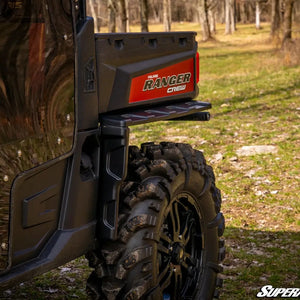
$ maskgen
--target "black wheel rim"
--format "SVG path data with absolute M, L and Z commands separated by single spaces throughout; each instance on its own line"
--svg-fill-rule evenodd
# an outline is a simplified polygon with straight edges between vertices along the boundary
M 194 197 L 187 193 L 180 193 L 171 201 L 166 209 L 166 214 L 162 228 L 157 249 L 157 255 L 159 268 L 158 280 L 157 280 L 163 295 L 163 299 L 170 299 L 174 300 L 179 299 L 193 299 L 199 283 L 199 278 L 201 271 L 201 260 L 203 245 L 203 239 L 200 222 L 201 218 L 200 212 L 196 208 L 196 203 Z

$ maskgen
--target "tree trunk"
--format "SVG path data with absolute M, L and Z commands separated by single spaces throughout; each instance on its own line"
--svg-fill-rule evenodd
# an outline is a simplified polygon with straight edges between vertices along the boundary
M 199 17 L 201 23 L 202 31 L 202 40 L 205 41 L 209 40 L 211 37 L 210 25 L 209 24 L 208 11 L 207 0 L 200 0 L 198 7 Z
M 168 20 L 170 25 L 170 29 L 171 31 L 172 17 L 172 9 L 171 0 L 168 0 L 168 14 L 169 20 Z
M 283 44 L 287 39 L 291 39 L 292 37 L 292 14 L 294 2 L 294 0 L 286 0 L 285 3 L 284 22 L 284 31 Z
M 115 0 L 108 0 L 107 6 L 108 8 L 108 31 L 112 33 L 116 32 L 116 22 L 117 6 Z
M 216 22 L 218 23 L 225 24 L 225 0 L 218 0 L 218 2 L 216 8 Z
M 101 10 L 101 2 L 99 1 L 97 1 L 97 11 L 96 9 L 97 13 L 97 20 L 98 32 L 100 32 L 101 24 L 101 14 L 100 16 Z
M 242 22 L 241 21 L 241 5 L 239 0 L 235 0 L 235 9 L 236 21 L 235 19 L 236 23 Z
M 231 10 L 230 3 L 231 5 L 231 0 L 225 0 L 225 34 L 230 34 L 232 33 L 231 29 L 232 31 L 231 22 Z
M 298 23 L 300 23 L 300 1 L 295 1 L 294 4 L 293 9 L 294 13 L 293 20 L 294 21 Z
M 261 14 L 260 6 L 260 2 L 258 1 L 256 1 L 256 29 L 261 29 L 260 22 L 260 12 Z
M 215 35 L 216 31 L 216 27 L 215 12 L 214 12 L 210 10 L 209 9 L 208 15 L 209 13 L 209 21 L 210 29 L 211 33 L 214 33 Z
M 128 18 L 126 8 L 126 1 L 124 0 L 120 0 L 119 3 L 120 7 L 119 12 L 120 10 L 120 32 L 126 32 L 128 31 L 127 26 L 127 22 Z
M 230 6 L 231 14 L 230 12 L 231 22 L 231 31 L 232 33 L 236 31 L 236 5 L 235 0 L 231 0 Z
M 246 4 L 247 3 L 244 2 L 240 3 L 240 15 L 241 23 L 246 24 L 247 22 Z
M 285 0 L 280 0 L 280 20 L 281 24 L 284 24 L 284 20 L 285 6 Z
M 94 5 L 94 1 L 93 0 L 89 0 L 88 3 L 88 7 L 91 13 L 91 15 L 94 20 L 94 31 L 97 32 L 98 32 L 98 20 Z
M 236 30 L 236 26 L 235 7 L 235 0 L 225 0 L 225 34 L 231 34 Z
M 272 0 L 271 13 L 271 30 L 270 34 L 272 38 L 273 37 L 276 36 L 280 28 L 280 0 Z
M 126 17 L 126 32 L 130 32 L 130 28 L 129 15 L 129 0 L 125 0 Z
M 217 8 L 219 4 L 220 6 L 220 2 L 216 0 L 210 0 L 208 3 L 208 14 L 210 30 L 211 33 L 216 33 L 216 20 Z
M 253 13 L 253 9 L 251 3 L 246 2 L 245 5 L 245 11 L 247 20 L 247 24 L 248 23 L 252 22 Z
M 140 9 L 141 27 L 141 31 L 143 32 L 147 32 L 149 31 L 148 26 L 148 17 L 149 13 L 148 6 L 148 0 L 140 0 Z
M 169 2 L 170 4 L 169 0 L 163 0 L 163 16 L 164 30 L 168 32 L 171 30 L 170 15 L 170 9 Z

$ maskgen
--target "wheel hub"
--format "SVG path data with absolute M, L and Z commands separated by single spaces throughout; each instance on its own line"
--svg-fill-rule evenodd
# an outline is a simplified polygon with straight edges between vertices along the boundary
M 158 246 L 159 262 L 159 273 L 158 280 L 164 295 L 170 295 L 171 299 L 188 299 L 193 297 L 198 283 L 199 271 L 199 264 L 201 263 L 202 241 L 201 228 L 199 215 L 195 208 L 195 201 L 193 197 L 186 193 L 180 194 L 171 202 L 166 210 L 167 212 L 162 228 L 162 232 L 160 235 L 160 241 Z
M 171 248 L 171 262 L 174 264 L 181 264 L 183 262 L 184 258 L 184 245 L 180 243 L 175 243 Z

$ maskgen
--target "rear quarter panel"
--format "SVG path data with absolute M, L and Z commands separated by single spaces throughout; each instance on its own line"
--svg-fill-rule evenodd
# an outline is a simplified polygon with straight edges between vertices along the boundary
M 197 93 L 197 89 L 195 69 L 197 48 L 197 44 L 195 40 L 196 33 L 192 32 L 174 32 L 170 33 L 137 33 L 115 34 L 95 34 L 98 77 L 99 105 L 99 113 L 103 113 L 116 110 L 127 109 L 138 106 L 155 105 L 159 103 L 182 99 L 194 98 Z

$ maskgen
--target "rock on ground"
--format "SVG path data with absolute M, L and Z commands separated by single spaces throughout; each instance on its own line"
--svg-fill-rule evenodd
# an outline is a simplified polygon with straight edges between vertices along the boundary
M 278 151 L 278 150 L 277 146 L 267 145 L 257 145 L 255 146 L 244 146 L 238 149 L 236 152 L 238 156 L 250 156 L 260 154 L 264 154 L 277 153 Z

